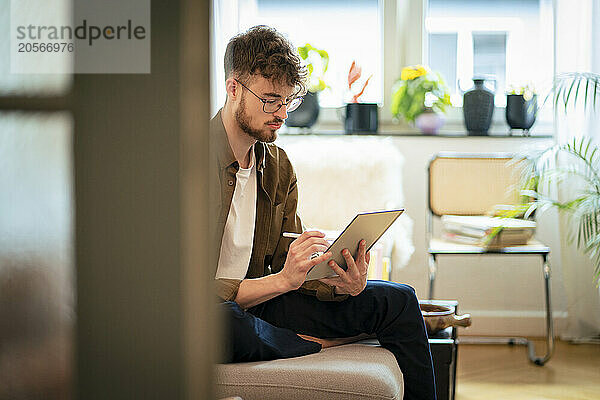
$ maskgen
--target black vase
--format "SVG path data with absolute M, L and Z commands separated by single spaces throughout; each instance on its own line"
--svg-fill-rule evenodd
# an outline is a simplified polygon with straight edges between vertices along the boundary
M 486 135 L 490 127 L 494 110 L 494 92 L 488 89 L 484 85 L 484 79 L 474 78 L 474 87 L 463 94 L 463 112 L 465 125 L 469 135 Z
M 348 103 L 346 106 L 345 127 L 346 133 L 370 133 L 378 131 L 378 105 L 375 103 Z
M 511 129 L 518 129 L 529 130 L 535 122 L 537 110 L 537 98 L 535 94 L 529 100 L 525 100 L 524 95 L 509 94 L 511 95 L 507 95 L 506 116 L 507 122 Z
M 320 108 L 317 93 L 307 92 L 299 108 L 289 113 L 285 123 L 289 127 L 297 127 L 308 128 L 315 124 L 318 118 Z

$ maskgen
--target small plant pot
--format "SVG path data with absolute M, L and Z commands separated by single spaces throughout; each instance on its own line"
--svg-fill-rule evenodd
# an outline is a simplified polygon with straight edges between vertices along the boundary
M 524 95 L 509 94 L 511 95 L 507 95 L 506 118 L 507 123 L 511 129 L 518 129 L 529 130 L 535 122 L 537 110 L 537 98 L 534 94 L 531 99 L 525 100 Z
M 320 107 L 317 93 L 307 92 L 299 108 L 288 114 L 285 124 L 289 127 L 293 127 L 308 128 L 314 125 L 318 119 Z
M 346 133 L 367 133 L 376 132 L 378 129 L 378 105 L 374 103 L 349 103 L 346 105 L 345 128 Z
M 441 114 L 439 114 L 433 111 L 425 111 L 417 116 L 415 120 L 415 126 L 424 134 L 429 135 L 433 135 L 437 134 L 440 128 L 444 125 L 445 121 L 445 117 Z

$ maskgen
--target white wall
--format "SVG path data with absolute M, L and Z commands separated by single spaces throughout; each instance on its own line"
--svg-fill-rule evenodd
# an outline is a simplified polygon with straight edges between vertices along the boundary
M 436 299 L 459 299 L 460 310 L 473 315 L 473 326 L 462 333 L 467 334 L 512 335 L 543 336 L 545 332 L 544 295 L 541 258 L 533 256 L 510 256 L 485 255 L 481 256 L 448 256 L 440 258 L 438 277 L 436 281 Z M 428 261 L 425 239 L 425 228 L 427 205 L 427 165 L 432 156 L 441 151 L 480 152 L 514 152 L 550 146 L 554 141 L 549 138 L 512 138 L 393 136 L 393 142 L 405 157 L 403 176 L 404 184 L 405 208 L 414 221 L 414 238 L 415 252 L 406 268 L 393 270 L 393 280 L 409 284 L 415 288 L 420 298 L 426 298 L 428 289 Z M 560 334 L 563 321 L 566 315 L 566 306 L 560 261 L 560 249 L 556 216 L 548 213 L 540 217 L 537 237 L 552 248 L 550 259 L 552 270 L 552 295 L 556 333 Z M 303 140 L 303 135 L 285 135 L 278 139 L 278 144 L 285 148 L 286 143 Z

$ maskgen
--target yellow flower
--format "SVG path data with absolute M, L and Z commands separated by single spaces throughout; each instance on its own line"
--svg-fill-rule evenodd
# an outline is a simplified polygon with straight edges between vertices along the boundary
M 419 65 L 415 65 L 413 66 L 409 66 L 402 69 L 401 75 L 401 79 L 404 80 L 411 80 L 417 78 L 426 74 L 427 70 L 425 66 Z

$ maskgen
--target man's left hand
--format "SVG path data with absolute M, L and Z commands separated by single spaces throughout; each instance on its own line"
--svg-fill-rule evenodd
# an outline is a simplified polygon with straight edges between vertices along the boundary
M 345 260 L 348 268 L 345 272 L 334 260 L 330 260 L 328 264 L 338 276 L 336 277 L 319 279 L 323 282 L 335 286 L 335 294 L 348 294 L 352 296 L 356 296 L 362 292 L 366 286 L 367 282 L 367 274 L 370 258 L 370 254 L 366 251 L 366 244 L 365 240 L 361 240 L 359 244 L 357 261 L 354 260 L 348 249 L 344 249 L 341 253 Z

